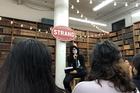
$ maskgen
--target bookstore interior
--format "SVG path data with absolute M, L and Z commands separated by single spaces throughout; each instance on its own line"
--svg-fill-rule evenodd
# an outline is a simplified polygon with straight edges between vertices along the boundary
M 56 83 L 59 87 L 64 88 L 63 84 L 63 80 L 65 76 L 65 72 L 64 71 L 66 63 L 66 56 L 70 54 L 69 48 L 72 44 L 79 48 L 81 54 L 83 55 L 85 63 L 85 67 L 90 71 L 91 63 L 91 55 L 92 51 L 97 43 L 101 41 L 108 40 L 113 41 L 119 48 L 122 53 L 123 57 L 127 59 L 131 62 L 134 55 L 140 53 L 140 0 L 0 0 L 0 58 L 0 67 L 4 63 L 6 58 L 9 53 L 11 48 L 20 41 L 26 39 L 36 39 L 46 45 L 47 45 L 51 53 L 52 61 L 52 72 Z M 56 37 L 52 34 L 58 34 L 51 31 L 56 31 L 56 26 L 63 26 L 57 29 L 57 31 L 63 30 L 66 31 L 72 30 L 74 33 L 74 39 L 68 40 L 58 40 L 61 38 L 68 39 L 67 36 L 72 34 L 60 32 Z M 78 82 L 75 79 L 74 83 Z M 67 37 L 62 37 L 63 35 L 67 35 L 65 36 Z M 70 28 L 64 28 L 68 26 Z

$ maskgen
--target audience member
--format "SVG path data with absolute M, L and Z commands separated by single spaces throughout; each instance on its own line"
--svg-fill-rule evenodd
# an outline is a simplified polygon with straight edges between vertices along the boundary
M 48 49 L 45 45 L 38 41 L 33 39 L 28 39 L 23 41 L 22 41 L 13 46 L 5 62 L 0 70 L 0 93 L 62 93 L 60 89 L 57 87 L 56 86 L 54 80 L 52 76 L 51 65 L 51 57 L 50 53 Z
M 137 54 L 137 55 L 133 57 L 133 64 L 134 68 L 133 71 L 134 73 L 136 68 L 136 74 L 135 74 L 133 79 L 134 81 L 134 82 L 140 91 L 140 54 Z
M 95 48 L 93 52 L 93 58 L 92 63 L 91 70 L 90 74 L 88 78 L 89 81 L 80 82 L 74 89 L 72 93 L 139 93 L 139 92 L 136 88 L 132 81 L 130 74 L 128 63 L 123 60 L 122 55 L 117 46 L 111 42 L 107 40 L 106 41 L 98 43 Z

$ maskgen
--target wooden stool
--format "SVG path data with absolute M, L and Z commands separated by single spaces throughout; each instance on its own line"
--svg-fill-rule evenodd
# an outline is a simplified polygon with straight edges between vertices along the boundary
M 79 78 L 74 78 L 71 83 L 72 84 L 70 84 L 72 89 L 74 89 L 74 87 L 75 87 L 77 83 L 79 83 L 81 79 Z

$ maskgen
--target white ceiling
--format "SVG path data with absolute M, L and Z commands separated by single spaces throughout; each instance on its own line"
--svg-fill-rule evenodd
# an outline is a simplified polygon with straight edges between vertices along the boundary
M 69 16 L 80 18 L 80 14 L 78 14 L 77 15 L 76 10 L 74 9 L 77 9 L 81 12 L 80 13 L 84 14 L 84 16 L 86 16 L 89 20 L 93 20 L 106 23 L 113 20 L 114 19 L 119 16 L 125 14 L 123 13 L 127 13 L 135 10 L 140 8 L 140 5 L 136 9 L 135 4 L 138 2 L 140 4 L 140 0 L 114 0 L 117 2 L 117 6 L 114 7 L 113 3 L 110 4 L 106 6 L 98 11 L 96 11 L 96 12 L 91 9 L 103 1 L 105 0 L 93 0 L 93 4 L 89 4 L 89 1 L 91 0 L 80 0 L 80 3 L 77 3 L 76 0 L 69 0 L 70 4 L 69 10 L 70 10 L 69 14 L 71 15 Z M 32 4 L 32 7 L 40 10 L 52 10 L 53 12 L 54 8 L 54 0 L 14 0 L 16 1 L 20 4 L 30 5 L 29 8 Z M 125 2 L 127 1 L 128 3 L 128 7 L 125 7 Z M 72 10 L 71 8 L 71 4 L 74 5 L 75 8 Z
M 140 0 L 114 0 L 117 2 L 117 6 L 114 7 L 113 3 L 114 3 L 114 2 L 108 5 L 98 11 L 94 11 L 91 9 L 103 1 L 105 0 L 93 0 L 93 4 L 90 5 L 89 2 L 91 0 L 80 0 L 80 3 L 76 3 L 76 0 L 70 0 L 71 3 L 78 9 L 86 16 L 90 19 L 92 20 L 105 21 L 105 22 L 111 20 L 115 17 L 118 17 L 115 15 L 119 15 L 124 14 L 124 13 L 129 11 L 130 10 L 138 9 L 140 7 L 136 8 L 134 4 L 134 3 L 139 2 L 140 4 Z M 75 10 L 70 9 L 70 13 L 72 14 L 76 14 L 77 15 Z M 125 7 L 125 2 L 127 1 L 128 3 L 128 7 Z M 125 12 L 124 10 L 125 8 Z
M 117 6 L 115 8 L 113 5 L 113 3 L 112 3 L 107 6 L 103 8 L 98 11 L 94 12 L 96 11 L 92 11 L 93 6 L 94 7 L 103 1 L 105 0 L 93 0 L 93 4 L 89 4 L 89 1 L 91 0 L 80 0 L 80 3 L 76 3 L 76 0 L 69 0 L 71 5 L 72 3 L 75 7 L 77 9 L 82 13 L 89 19 L 94 20 L 94 19 L 96 20 L 107 21 L 111 19 L 109 18 L 115 17 L 113 16 L 118 15 L 117 12 L 122 10 L 124 9 L 126 10 L 122 12 L 124 13 L 126 11 L 128 12 L 130 10 L 135 9 L 137 8 L 132 7 L 132 4 L 138 2 L 140 2 L 140 1 L 136 0 L 116 0 L 116 2 L 118 2 Z M 48 8 L 52 10 L 54 9 L 54 0 L 16 0 L 18 1 L 22 1 L 22 3 L 31 4 L 37 7 L 42 7 L 44 9 L 48 9 Z M 70 16 L 73 16 L 80 17 L 80 13 L 79 16 L 77 13 L 76 15 L 76 10 L 74 9 L 73 11 L 70 7 Z M 129 6 L 127 7 L 124 6 L 124 5 L 126 1 L 127 1 Z

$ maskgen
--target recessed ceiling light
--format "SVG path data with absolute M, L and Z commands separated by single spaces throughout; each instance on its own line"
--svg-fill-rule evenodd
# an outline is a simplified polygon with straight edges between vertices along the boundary
M 78 0 L 75 2 L 79 3 L 81 1 Z
M 83 18 L 83 14 L 81 14 L 81 18 Z
M 135 7 L 138 7 L 139 5 L 140 4 L 136 3 Z
M 129 6 L 128 5 L 127 1 L 126 3 L 125 1 L 125 7 Z
M 94 2 L 91 0 L 90 1 L 89 3 L 92 4 Z
M 116 4 L 118 3 L 114 2 L 114 6 L 118 5 Z
M 79 14 L 79 10 L 77 10 L 77 14 Z

